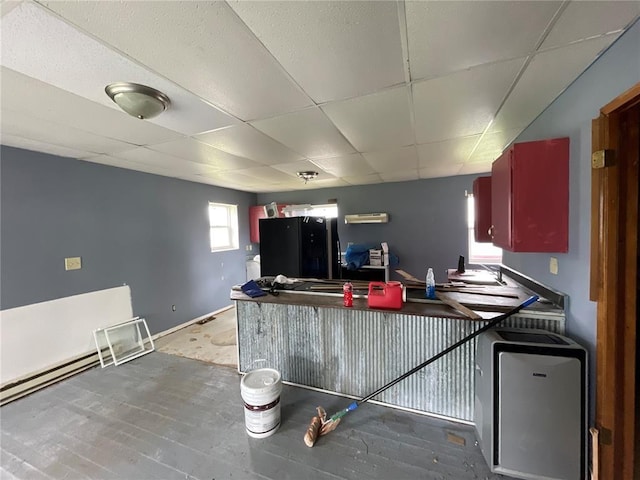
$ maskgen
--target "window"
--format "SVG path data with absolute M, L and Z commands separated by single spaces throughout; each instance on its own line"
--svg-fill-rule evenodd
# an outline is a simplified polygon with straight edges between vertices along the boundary
M 233 205 L 214 203 L 209 203 L 210 239 L 211 252 L 239 249 L 238 217 L 237 210 L 237 205 Z
M 313 205 L 309 204 L 293 205 L 287 205 L 283 210 L 286 216 L 290 217 L 299 216 L 312 216 L 330 218 L 337 218 L 338 214 L 338 205 L 334 203 L 332 204 L 327 204 Z
M 474 230 L 474 221 L 475 217 L 474 202 L 473 194 L 467 194 L 467 215 L 468 237 L 469 252 L 468 255 L 468 263 L 473 264 L 498 264 L 502 263 L 502 249 L 493 245 L 492 243 L 479 243 L 475 241 Z

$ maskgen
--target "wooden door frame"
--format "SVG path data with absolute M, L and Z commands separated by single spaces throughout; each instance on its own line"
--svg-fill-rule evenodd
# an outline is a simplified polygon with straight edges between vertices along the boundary
M 592 156 L 591 227 L 591 260 L 590 299 L 597 302 L 596 374 L 595 427 L 598 432 L 599 443 L 593 454 L 594 478 L 609 479 L 632 479 L 638 472 L 639 459 L 634 459 L 636 427 L 636 364 L 638 213 L 638 127 L 629 132 L 623 130 L 622 122 L 635 111 L 640 103 L 640 82 L 601 109 L 599 117 L 592 121 L 592 152 L 602 152 Z

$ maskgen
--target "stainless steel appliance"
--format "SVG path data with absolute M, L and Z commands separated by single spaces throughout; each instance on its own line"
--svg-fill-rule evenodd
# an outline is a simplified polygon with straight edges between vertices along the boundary
M 586 478 L 587 460 L 586 439 L 587 412 L 586 408 L 587 388 L 587 354 L 585 349 L 569 338 L 543 330 L 504 328 L 496 328 L 479 335 L 476 355 L 474 416 L 476 433 L 483 454 L 492 472 L 523 479 L 574 480 Z

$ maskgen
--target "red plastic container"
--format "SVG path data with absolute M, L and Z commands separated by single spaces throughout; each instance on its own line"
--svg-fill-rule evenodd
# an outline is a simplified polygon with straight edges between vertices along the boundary
M 393 281 L 388 283 L 382 282 L 369 282 L 368 299 L 368 306 L 371 308 L 386 309 L 401 309 L 403 302 L 403 286 L 401 282 Z

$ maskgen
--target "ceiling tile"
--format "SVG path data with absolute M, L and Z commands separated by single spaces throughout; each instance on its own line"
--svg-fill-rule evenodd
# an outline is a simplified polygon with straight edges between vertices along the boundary
M 406 87 L 401 87 L 388 90 L 375 94 L 344 101 L 324 105 L 321 108 L 357 150 L 361 152 L 366 152 L 404 146 L 414 143 L 414 139 L 410 120 L 409 101 L 409 94 Z
M 3 108 L 0 123 L 3 134 L 8 134 L 41 142 L 94 153 L 94 154 L 105 153 L 109 154 L 131 149 L 132 145 L 121 141 L 101 136 L 63 125 L 32 117 L 23 113 Z
M 142 121 L 127 114 L 99 104 L 69 92 L 3 67 L 1 71 L 2 80 L 1 87 L 1 108 L 17 111 L 33 117 L 122 141 L 136 145 L 145 145 L 180 138 L 181 134 L 146 121 Z
M 384 182 L 397 182 L 418 180 L 419 178 L 418 168 L 410 170 L 384 173 L 380 173 L 380 177 L 382 178 Z
M 463 164 L 451 164 L 449 165 L 441 165 L 434 167 L 423 168 L 419 169 L 419 175 L 421 179 L 438 178 L 458 175 L 461 168 Z
M 424 169 L 441 167 L 451 165 L 458 165 L 464 163 L 468 158 L 480 136 L 465 137 L 427 144 L 417 146 L 419 162 L 419 166 L 422 175 Z
M 376 172 L 390 174 L 399 171 L 409 171 L 413 169 L 417 176 L 418 159 L 416 147 L 412 146 L 403 147 L 387 150 L 374 152 L 364 153 L 363 156 Z
M 78 159 L 77 158 L 89 155 L 94 155 L 92 153 L 75 149 L 29 139 L 16 136 L 6 133 L 4 131 L 0 133 L 0 143 L 3 145 L 34 151 L 46 153 L 59 156 Z
M 192 174 L 217 172 L 217 168 L 185 160 L 148 149 L 144 147 L 134 149 L 117 153 L 115 156 L 122 159 L 141 164 L 145 164 L 155 166 L 176 173 Z
M 493 133 L 487 133 L 483 135 L 470 157 L 468 158 L 467 163 L 487 163 L 491 164 L 494 160 L 498 158 L 514 139 L 521 133 L 522 129 L 514 129 L 506 131 Z
M 404 83 L 404 76 L 397 4 L 393 1 L 336 2 L 332 1 L 304 2 L 277 1 L 261 2 L 229 1 L 231 6 L 273 55 L 312 98 L 319 103 L 371 93 L 383 88 Z
M 16 7 L 21 3 L 21 0 L 2 0 L 0 3 L 0 17 L 4 16 Z
M 119 111 L 117 107 L 105 93 L 104 87 L 113 82 L 126 81 L 145 84 L 157 89 L 169 96 L 172 104 L 167 111 L 157 117 L 147 121 L 184 134 L 198 133 L 238 123 L 236 119 L 219 110 L 172 82 L 146 69 L 130 59 L 109 48 L 33 3 L 25 2 L 2 18 L 2 65 L 34 78 Z M 53 2 L 58 8 L 81 14 L 88 9 L 100 10 L 100 2 L 73 3 Z M 100 20 L 103 25 L 120 29 L 119 24 Z M 130 8 L 137 3 L 125 2 L 111 4 Z M 161 5 L 165 3 L 155 3 L 146 5 Z M 162 42 L 168 46 L 173 42 Z M 141 35 L 136 28 L 135 35 Z M 126 50 L 128 56 L 134 53 Z
M 576 1 L 570 2 L 543 43 L 540 49 L 545 49 L 592 37 L 617 31 L 625 27 L 640 14 L 640 1 Z
M 545 29 L 562 3 L 558 1 L 405 1 L 406 10 L 410 67 L 412 80 L 442 75 L 486 63 L 525 56 L 534 50 Z
M 246 158 L 236 156 L 215 148 L 191 138 L 183 138 L 178 140 L 149 146 L 150 149 L 171 155 L 179 158 L 212 166 L 219 170 L 236 170 L 262 166 L 262 164 Z
M 65 18 L 138 61 L 184 88 L 228 112 L 244 120 L 273 116 L 312 105 L 311 101 L 291 80 L 271 55 L 225 2 L 63 2 L 43 2 Z
M 517 59 L 478 67 L 443 77 L 413 84 L 413 93 L 417 143 L 424 143 L 462 136 L 479 134 L 483 132 L 494 117 L 502 101 L 516 78 L 517 74 L 524 64 L 525 59 Z
M 154 165 L 150 164 L 133 162 L 107 155 L 100 155 L 91 157 L 84 158 L 83 161 L 121 168 L 170 177 L 174 177 L 173 172 L 158 165 Z
M 355 150 L 326 116 L 319 108 L 315 107 L 285 115 L 251 123 L 254 127 L 295 151 L 308 158 L 321 158 L 332 157 L 355 152 Z
M 207 177 L 220 181 L 226 182 L 230 185 L 242 185 L 246 187 L 254 187 L 267 184 L 271 185 L 271 182 L 266 182 L 259 178 L 242 174 L 235 171 L 223 171 L 221 172 L 215 172 L 207 174 Z
M 264 165 L 276 164 L 300 160 L 303 158 L 300 154 L 296 153 L 250 126 L 251 125 L 240 125 L 195 136 L 196 139 L 218 149 L 237 156 L 248 158 Z
M 266 183 L 273 183 L 286 182 L 291 180 L 292 175 L 286 173 L 276 169 L 270 167 L 264 166 L 260 166 L 260 167 L 238 170 L 237 173 L 248 176 L 263 180 Z
M 339 157 L 324 159 L 314 159 L 312 162 L 325 171 L 338 177 L 353 176 L 360 176 L 375 173 L 374 169 L 369 165 L 361 154 L 352 154 Z
M 286 173 L 293 176 L 296 176 L 297 172 L 306 171 L 318 171 L 318 173 L 326 173 L 315 164 L 310 161 L 306 160 L 301 161 L 291 162 L 287 163 L 270 165 L 271 167 Z
M 364 185 L 371 184 L 382 183 L 383 181 L 379 174 L 375 173 L 374 174 L 364 175 L 347 176 L 341 177 L 344 181 L 352 185 Z
M 492 162 L 479 162 L 475 163 L 466 163 L 462 166 L 458 172 L 458 175 L 478 174 L 485 173 L 490 173 L 491 171 Z
M 597 56 L 617 38 L 619 34 L 614 34 L 573 44 L 568 46 L 540 53 L 534 56 L 498 114 L 489 131 L 493 132 L 526 127 L 578 76 L 595 60 Z M 553 71 L 553 75 L 548 74 Z

